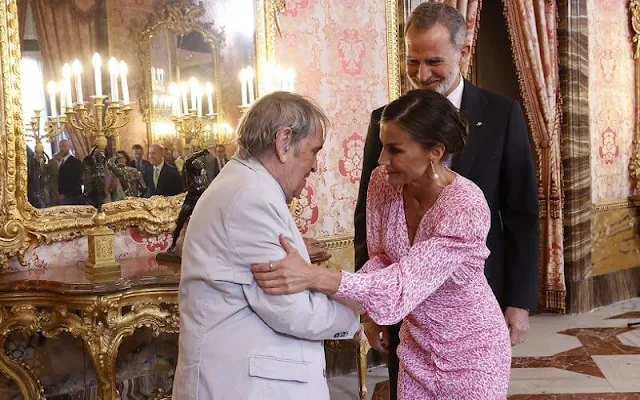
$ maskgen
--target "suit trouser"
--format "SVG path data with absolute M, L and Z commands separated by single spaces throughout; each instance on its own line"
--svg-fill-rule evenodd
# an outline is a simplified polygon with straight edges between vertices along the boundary
M 389 341 L 388 368 L 390 387 L 390 400 L 397 400 L 397 390 L 399 366 L 399 360 L 397 356 L 397 349 L 400 342 L 399 333 L 402 322 L 396 324 L 388 327 L 389 331 Z

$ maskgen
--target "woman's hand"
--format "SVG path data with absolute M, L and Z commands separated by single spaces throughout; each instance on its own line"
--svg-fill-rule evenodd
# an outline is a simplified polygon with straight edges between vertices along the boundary
M 277 295 L 297 293 L 311 288 L 313 283 L 314 277 L 317 273 L 317 268 L 306 262 L 300 255 L 293 245 L 288 242 L 282 233 L 279 238 L 282 246 L 288 255 L 280 260 L 267 263 L 257 264 L 252 265 L 251 269 L 258 284 L 262 288 L 264 292 L 270 295 Z
M 372 320 L 367 316 L 363 316 L 362 320 L 362 324 L 364 328 L 364 332 L 371 347 L 376 350 L 385 353 L 389 353 L 389 332 L 387 326 L 382 326 L 378 325 Z

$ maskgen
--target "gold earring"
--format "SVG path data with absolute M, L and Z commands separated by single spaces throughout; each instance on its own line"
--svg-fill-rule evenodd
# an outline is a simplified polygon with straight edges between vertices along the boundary
M 434 180 L 439 180 L 439 175 L 436 171 L 435 169 L 434 162 L 432 159 L 431 161 L 432 175 Z

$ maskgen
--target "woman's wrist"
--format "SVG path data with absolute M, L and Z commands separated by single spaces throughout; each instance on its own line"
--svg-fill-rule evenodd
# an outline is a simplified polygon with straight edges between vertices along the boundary
M 310 289 L 323 292 L 328 295 L 332 295 L 336 293 L 341 283 L 342 275 L 341 271 L 326 268 L 322 267 L 314 266 L 315 269 L 314 274 L 314 278 L 311 285 Z

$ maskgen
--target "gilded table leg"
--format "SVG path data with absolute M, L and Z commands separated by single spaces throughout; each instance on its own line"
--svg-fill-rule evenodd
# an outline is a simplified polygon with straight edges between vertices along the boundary
M 29 367 L 22 362 L 17 360 L 13 360 L 6 356 L 5 349 L 6 336 L 3 336 L 0 340 L 0 371 L 15 382 L 19 389 L 24 399 L 44 400 L 44 389 L 37 378 L 31 371 Z
M 359 385 L 359 396 L 360 400 L 365 400 L 368 392 L 366 383 L 367 377 L 368 362 L 367 364 L 367 354 L 371 348 L 365 335 L 361 333 L 360 339 L 356 345 L 356 349 L 357 355 L 356 360 L 358 377 Z M 364 328 L 362 328 L 361 332 L 364 332 Z
M 104 335 L 95 335 L 91 337 L 83 338 L 85 344 L 92 361 L 98 381 L 98 400 L 119 400 L 120 397 L 116 389 L 115 367 L 117 355 L 117 350 L 121 340 L 115 340 Z

